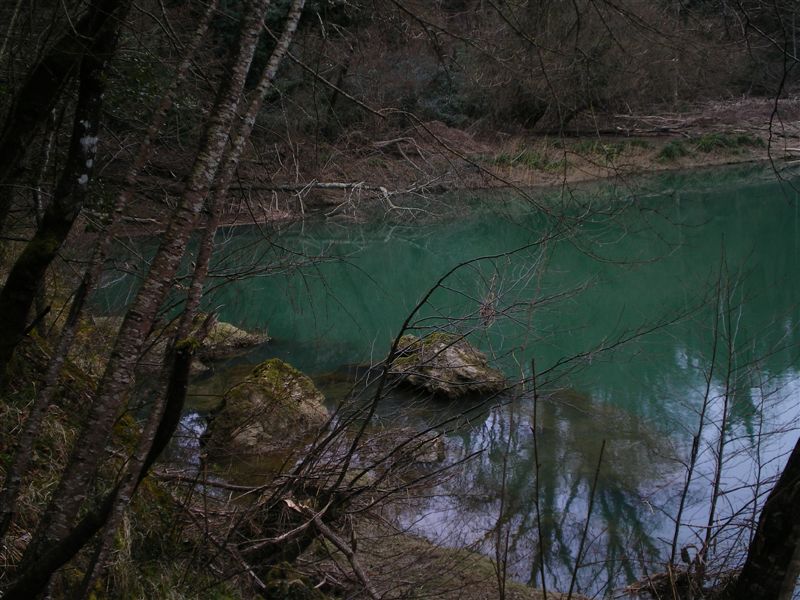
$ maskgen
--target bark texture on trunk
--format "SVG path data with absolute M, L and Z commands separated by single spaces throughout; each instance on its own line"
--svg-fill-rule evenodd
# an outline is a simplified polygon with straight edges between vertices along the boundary
M 20 573 L 10 586 L 4 591 L 3 600 L 30 600 L 37 597 L 44 592 L 53 573 L 74 557 L 107 522 L 111 514 L 118 494 L 123 483 L 110 492 L 73 527 L 63 539 L 42 549 L 37 560 Z M 185 398 L 194 346 L 188 345 L 176 350 L 167 387 L 167 401 L 151 447 L 145 458 L 142 468 L 131 489 L 135 490 L 157 458 L 167 445 L 179 423 Z
M 0 232 L 4 228 L 12 200 L 11 188 L 4 186 L 12 180 L 32 141 L 58 101 L 66 84 L 77 75 L 83 59 L 106 28 L 119 29 L 120 13 L 129 2 L 125 0 L 95 0 L 90 5 L 87 12 L 73 27 L 71 23 L 66 32 L 31 70 L 5 118 L 0 140 Z
M 98 466 L 106 458 L 106 448 L 116 419 L 125 406 L 134 378 L 134 370 L 161 305 L 171 287 L 197 219 L 216 174 L 236 114 L 245 79 L 255 51 L 268 1 L 255 0 L 250 3 L 242 26 L 240 40 L 226 79 L 222 83 L 182 199 L 172 216 L 146 277 L 123 321 L 84 426 L 77 438 L 63 475 L 22 562 L 22 569 L 29 569 L 39 561 L 41 554 L 69 536 L 78 512 L 85 502 Z
M 208 319 L 201 329 L 199 335 L 189 339 L 200 305 L 214 247 L 214 238 L 220 222 L 221 205 L 226 195 L 247 140 L 250 135 L 262 103 L 272 84 L 296 30 L 305 0 L 293 0 L 287 15 L 284 31 L 263 72 L 244 118 L 240 123 L 222 160 L 216 183 L 207 203 L 208 217 L 195 262 L 195 267 L 184 308 L 172 343 L 174 348 L 193 346 L 202 341 L 206 330 L 211 324 Z M 141 477 L 146 467 L 145 458 L 150 448 L 158 438 L 157 430 L 165 420 L 163 415 L 174 413 L 170 399 L 176 396 L 174 377 L 169 379 L 172 385 L 165 385 L 166 392 L 156 398 L 151 414 L 142 433 L 137 451 L 131 459 L 126 476 L 119 489 L 113 509 L 103 532 L 94 561 L 87 572 L 83 585 L 82 596 L 87 598 L 94 578 L 99 577 L 103 570 L 107 553 L 123 514 L 130 502 L 136 487 L 134 483 Z M 162 380 L 166 381 L 170 370 L 171 352 L 166 356 Z
M 115 16 L 116 27 L 107 27 L 92 40 L 80 67 L 80 85 L 68 155 L 52 200 L 45 210 L 40 223 L 33 237 L 14 264 L 0 294 L 0 388 L 4 385 L 8 365 L 16 347 L 25 335 L 28 315 L 46 271 L 61 247 L 83 205 L 93 172 L 102 107 L 102 97 L 106 87 L 105 66 L 115 50 L 121 21 L 127 9 L 128 1 Z
M 767 499 L 762 510 L 756 532 L 748 552 L 748 556 L 730 596 L 731 600 L 787 600 L 791 598 L 798 579 L 798 549 L 800 545 L 800 439 L 798 439 L 786 466 Z
M 72 346 L 78 324 L 83 314 L 86 301 L 94 290 L 111 247 L 115 232 L 115 225 L 119 222 L 135 188 L 137 177 L 152 153 L 152 144 L 163 126 L 168 111 L 172 104 L 179 85 L 185 80 L 193 58 L 206 32 L 211 19 L 217 8 L 218 0 L 213 0 L 208 6 L 187 49 L 183 60 L 153 115 L 149 127 L 126 177 L 124 189 L 120 192 L 105 229 L 97 243 L 88 267 L 73 298 L 69 313 L 60 333 L 58 344 L 49 362 L 42 389 L 38 394 L 26 420 L 23 432 L 17 439 L 13 453 L 14 459 L 7 471 L 6 478 L 0 491 L 0 541 L 13 520 L 13 511 L 20 490 L 22 479 L 28 468 L 41 423 L 58 389 L 59 376 L 67 354 Z

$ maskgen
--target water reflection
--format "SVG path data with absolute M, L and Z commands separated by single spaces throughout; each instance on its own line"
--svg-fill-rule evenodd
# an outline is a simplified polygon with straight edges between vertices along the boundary
M 606 441 L 579 579 L 583 589 L 598 592 L 660 568 L 669 556 L 686 464 L 703 413 L 706 419 L 698 440 L 698 470 L 688 491 L 678 544 L 702 546 L 708 529 L 708 508 L 720 435 L 725 435 L 721 500 L 710 528 L 717 548 L 743 541 L 717 532 L 720 524 L 751 519 L 760 489 L 749 484 L 774 474 L 797 435 L 799 384 L 800 215 L 796 193 L 776 183 L 770 173 L 720 171 L 695 175 L 673 174 L 641 183 L 636 198 L 620 198 L 630 209 L 603 220 L 603 211 L 568 238 L 469 266 L 433 295 L 414 323 L 422 329 L 453 326 L 494 357 L 510 376 L 530 377 L 533 358 L 546 392 L 536 404 L 536 462 L 533 427 L 534 401 L 528 389 L 494 410 L 477 409 L 445 434 L 451 463 L 480 450 L 478 457 L 453 472 L 404 519 L 406 524 L 450 545 L 473 545 L 493 557 L 498 533 L 509 533 L 510 573 L 524 581 L 541 585 L 540 562 L 549 587 L 567 587 L 585 521 L 601 441 Z M 318 377 L 354 363 L 381 361 L 401 323 L 434 281 L 459 262 L 524 247 L 542 234 L 542 217 L 509 197 L 491 196 L 463 211 L 464 199 L 440 210 L 439 217 L 411 222 L 390 218 L 358 223 L 310 222 L 263 237 L 263 230 L 241 229 L 225 238 L 216 273 L 219 281 L 240 272 L 273 274 L 269 277 L 251 277 L 214 290 L 208 302 L 225 320 L 254 329 L 268 328 L 274 342 L 239 360 L 252 363 L 275 355 Z M 398 394 L 381 402 L 380 417 L 403 426 L 427 427 L 464 407 L 444 407 Z M 607 189 L 588 200 L 600 208 L 614 204 L 619 189 Z M 317 257 L 341 257 L 299 269 L 289 268 L 298 256 Z M 727 289 L 722 305 L 716 287 L 724 272 Z M 109 290 L 108 301 L 129 296 L 126 290 Z M 727 317 L 715 327 L 721 309 Z
M 491 556 L 496 556 L 496 533 L 509 534 L 508 559 L 510 573 L 518 579 L 541 586 L 540 565 L 543 561 L 547 586 L 551 589 L 567 589 L 579 541 L 584 526 L 601 443 L 606 442 L 604 457 L 599 466 L 594 508 L 579 577 L 583 589 L 597 591 L 598 582 L 618 582 L 639 573 L 639 559 L 656 560 L 658 548 L 649 537 L 660 517 L 651 500 L 656 486 L 675 466 L 668 441 L 637 417 L 574 390 L 565 389 L 547 394 L 536 403 L 536 438 L 539 463 L 538 478 L 534 442 L 534 400 L 527 394 L 491 411 L 481 425 L 461 428 L 447 436 L 447 447 L 451 462 L 479 451 L 479 455 L 445 480 L 423 506 L 416 506 L 414 515 L 406 515 L 406 523 L 414 530 L 454 545 L 474 547 Z

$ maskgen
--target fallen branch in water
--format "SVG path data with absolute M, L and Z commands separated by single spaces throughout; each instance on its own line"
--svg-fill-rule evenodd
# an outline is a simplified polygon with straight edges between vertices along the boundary
M 370 191 L 378 191 L 385 195 L 389 194 L 388 190 L 385 186 L 371 185 L 363 182 L 328 182 L 310 181 L 312 182 L 297 184 L 252 184 L 233 186 L 229 188 L 232 191 L 269 191 L 304 192 L 311 189 L 330 189 L 343 190 L 358 189 Z

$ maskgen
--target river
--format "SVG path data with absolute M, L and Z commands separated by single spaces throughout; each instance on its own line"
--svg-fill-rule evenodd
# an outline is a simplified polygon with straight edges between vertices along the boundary
M 252 330 L 267 330 L 273 341 L 216 369 L 278 356 L 316 378 L 332 404 L 342 400 L 341 382 L 348 366 L 380 362 L 401 326 L 427 292 L 440 283 L 409 321 L 412 333 L 446 330 L 464 334 L 511 377 L 526 381 L 499 406 L 445 431 L 446 463 L 477 454 L 449 472 L 426 497 L 396 517 L 408 529 L 445 545 L 474 548 L 496 558 L 497 540 L 508 538 L 509 574 L 521 581 L 554 589 L 566 589 L 586 530 L 577 583 L 586 592 L 602 595 L 662 569 L 670 554 L 688 457 L 704 411 L 698 446 L 698 466 L 687 494 L 676 545 L 695 555 L 710 530 L 711 555 L 732 565 L 750 537 L 745 528 L 766 488 L 753 483 L 773 477 L 796 439 L 799 408 L 800 211 L 796 189 L 763 166 L 678 173 L 537 192 L 527 200 L 512 192 L 467 193 L 395 202 L 403 209 L 311 218 L 301 223 L 240 227 L 222 231 L 207 306 L 219 310 L 222 319 Z M 379 405 L 378 420 L 417 428 L 430 427 L 458 412 L 460 407 L 397 393 Z M 723 430 L 719 496 L 709 529 L 709 509 Z M 122 281 L 106 297 L 127 297 Z

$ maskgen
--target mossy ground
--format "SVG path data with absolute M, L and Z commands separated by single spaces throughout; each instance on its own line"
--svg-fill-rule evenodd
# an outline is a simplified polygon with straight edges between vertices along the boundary
M 95 600 L 130 598 L 237 600 L 247 597 L 230 582 L 222 580 L 207 569 L 202 558 L 203 538 L 186 529 L 185 508 L 166 483 L 150 477 L 142 482 L 114 539 L 107 575 L 91 592 L 89 597 Z M 96 381 L 95 377 L 75 362 L 68 362 L 63 372 L 56 400 L 47 412 L 34 447 L 32 458 L 17 505 L 14 523 L 0 552 L 0 564 L 9 567 L 19 561 L 66 463 L 72 443 L 83 421 Z M 0 478 L 4 478 L 12 457 L 12 442 L 21 430 L 28 409 L 41 385 L 41 378 L 51 349 L 48 341 L 35 335 L 18 349 L 11 387 L 0 402 Z M 138 439 L 139 424 L 130 413 L 124 413 L 118 418 L 114 428 L 112 459 L 101 470 L 93 486 L 94 493 L 103 494 L 121 471 L 123 457 L 131 452 Z M 93 548 L 87 547 L 52 579 L 50 598 L 70 598 L 81 583 Z M 0 585 L 10 571 L 0 568 Z M 96 357 L 86 356 L 88 366 L 94 364 Z
M 434 544 L 423 538 L 373 522 L 357 525 L 359 558 L 373 585 L 380 590 L 387 590 L 385 599 L 421 600 L 425 598 L 439 598 L 443 600 L 496 600 L 499 596 L 496 565 L 492 559 L 467 549 L 447 548 Z M 507 579 L 505 583 L 505 597 L 509 600 L 542 600 L 544 596 L 541 590 Z M 347 561 L 330 543 L 324 542 L 316 550 L 318 557 L 334 556 L 341 565 L 346 565 Z M 567 594 L 548 591 L 547 598 L 563 600 Z M 582 595 L 573 594 L 574 600 L 586 600 Z M 323 563 L 323 568 L 330 568 L 329 564 Z

